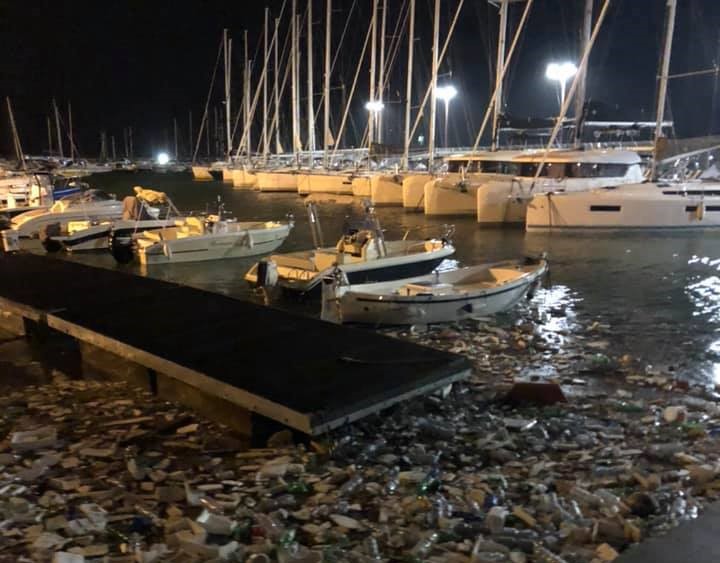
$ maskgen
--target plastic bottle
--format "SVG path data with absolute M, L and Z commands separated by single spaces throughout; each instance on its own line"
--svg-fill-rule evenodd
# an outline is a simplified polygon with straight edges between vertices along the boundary
M 433 547 L 440 537 L 437 532 L 427 532 L 415 545 L 409 553 L 414 561 L 422 561 L 431 551 Z
M 385 485 L 385 490 L 386 494 L 391 495 L 397 492 L 400 484 L 399 481 L 399 467 L 395 466 L 388 473 L 388 479 Z
M 350 496 L 353 494 L 363 485 L 364 481 L 362 474 L 358 473 L 354 475 L 340 487 L 339 492 L 340 496 Z

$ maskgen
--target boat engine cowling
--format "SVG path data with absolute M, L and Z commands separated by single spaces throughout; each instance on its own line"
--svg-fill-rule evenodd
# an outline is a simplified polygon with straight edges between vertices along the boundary
M 62 231 L 60 223 L 51 223 L 43 226 L 40 230 L 38 235 L 42 245 L 48 253 L 54 253 L 60 251 L 62 248 L 62 244 L 54 238 L 61 235 Z
M 109 235 L 109 248 L 112 255 L 119 264 L 128 264 L 134 259 L 134 251 L 132 237 L 120 235 L 113 230 Z
M 257 287 L 273 287 L 277 285 L 278 277 L 277 262 L 268 259 L 259 261 L 257 267 Z

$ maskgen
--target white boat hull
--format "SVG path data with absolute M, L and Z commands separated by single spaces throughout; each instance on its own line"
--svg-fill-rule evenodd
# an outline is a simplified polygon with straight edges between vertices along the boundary
M 371 177 L 371 200 L 374 206 L 389 206 L 402 205 L 403 201 L 402 181 L 403 179 L 401 175 L 376 174 Z
M 623 186 L 613 189 L 575 193 L 535 195 L 528 205 L 526 226 L 527 230 L 544 229 L 582 229 L 599 228 L 614 229 L 715 228 L 720 227 L 720 195 L 696 195 L 664 194 L 663 191 L 681 192 L 683 190 L 656 187 L 653 183 Z M 720 191 L 720 185 L 715 184 L 714 189 L 716 193 Z
M 265 172 L 259 171 L 256 173 L 257 181 L 257 189 L 263 192 L 297 192 L 298 188 L 297 181 L 298 174 L 291 172 Z
M 384 287 L 397 287 L 406 283 L 416 283 L 420 281 L 444 282 L 445 276 L 455 275 L 456 272 L 439 273 L 413 280 L 396 281 L 391 284 L 373 284 L 348 288 L 338 300 L 342 322 L 378 325 L 406 325 L 454 322 L 466 319 L 491 315 L 508 310 L 517 305 L 534 288 L 546 271 L 547 267 L 543 261 L 534 271 L 516 280 L 483 290 L 474 290 L 446 294 L 418 294 L 406 296 L 389 293 L 382 293 Z
M 274 228 L 242 230 L 219 235 L 201 235 L 178 239 L 156 242 L 150 245 L 138 245 L 137 253 L 140 263 L 144 265 L 191 262 L 248 257 L 274 252 L 285 240 L 289 234 L 291 226 L 283 224 Z
M 227 167 L 226 167 L 222 169 L 222 181 L 226 183 L 232 183 L 233 181 L 233 177 L 234 169 Z
M 164 220 L 146 220 L 142 221 L 126 220 L 121 220 L 96 224 L 68 235 L 52 237 L 52 240 L 59 242 L 66 251 L 73 252 L 107 250 L 109 246 L 109 238 L 112 231 L 117 236 L 130 237 L 136 233 L 159 229 L 173 226 L 176 218 Z
M 352 180 L 349 175 L 345 174 L 311 173 L 302 173 L 297 175 L 297 185 L 298 193 L 302 195 L 307 195 L 315 193 L 324 193 L 344 195 L 353 195 L 353 187 Z
M 431 174 L 412 174 L 404 176 L 402 184 L 402 204 L 405 209 L 415 211 L 422 211 L 425 206 L 424 200 L 425 198 L 425 185 L 432 180 Z

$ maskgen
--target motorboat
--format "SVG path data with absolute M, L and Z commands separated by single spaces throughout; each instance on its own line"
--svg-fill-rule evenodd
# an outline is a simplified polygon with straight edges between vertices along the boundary
M 87 219 L 72 221 L 64 224 L 56 223 L 46 225 L 40 232 L 40 238 L 46 251 L 55 252 L 62 250 L 77 252 L 81 251 L 104 250 L 110 249 L 119 262 L 129 261 L 132 257 L 132 236 L 141 232 L 174 226 L 177 219 L 181 217 L 177 209 L 165 193 L 137 186 L 133 188 L 136 195 L 124 198 L 122 217 L 118 219 L 92 220 Z
M 513 308 L 524 298 L 532 294 L 548 270 L 547 262 L 544 258 L 515 260 L 473 266 L 446 271 L 439 271 L 417 278 L 358 285 L 348 284 L 344 272 L 332 272 L 333 276 L 323 285 L 323 318 L 342 322 L 378 325 L 405 325 L 453 322 L 465 319 L 496 314 Z
M 278 248 L 288 237 L 293 226 L 292 218 L 286 222 L 269 221 L 239 222 L 233 218 L 224 218 L 221 209 L 218 214 L 205 217 L 196 217 L 192 216 L 177 220 L 173 226 L 155 230 L 149 230 L 135 235 L 133 245 L 140 263 L 144 265 L 203 261 L 256 256 L 272 252 Z
M 66 196 L 55 201 L 51 207 L 24 212 L 12 218 L 11 223 L 11 228 L 17 231 L 20 237 L 30 237 L 37 236 L 46 225 L 57 223 L 63 225 L 72 221 L 96 221 L 122 218 L 123 206 L 122 202 L 116 200 L 114 196 L 97 189 L 90 189 L 81 192 Z
M 586 191 L 596 188 L 641 182 L 644 177 L 641 157 L 634 151 L 608 149 L 588 150 L 564 150 L 540 151 L 499 151 L 449 157 L 447 175 L 425 184 L 423 201 L 425 214 L 445 216 L 464 215 L 476 215 L 478 222 L 482 224 L 524 223 L 527 204 L 532 195 L 541 193 Z M 538 167 L 543 163 L 540 175 L 536 178 Z
M 366 206 L 366 218 L 360 224 L 348 224 L 337 244 L 332 247 L 324 247 L 314 202 L 309 202 L 307 206 L 313 238 L 316 244 L 316 249 L 274 255 L 254 265 L 244 277 L 251 285 L 260 286 L 277 285 L 286 290 L 305 294 L 320 289 L 321 280 L 336 268 L 340 268 L 351 284 L 376 282 L 418 276 L 432 272 L 441 262 L 456 252 L 450 241 L 450 231 L 443 238 L 423 240 L 410 240 L 406 237 L 400 240 L 386 240 L 372 207 Z
M 700 228 L 720 228 L 720 182 L 699 180 L 687 182 L 650 182 L 597 189 L 584 192 L 536 194 L 529 203 L 527 209 L 526 228 L 530 230 L 541 229 L 576 229 L 599 228 L 621 229 Z

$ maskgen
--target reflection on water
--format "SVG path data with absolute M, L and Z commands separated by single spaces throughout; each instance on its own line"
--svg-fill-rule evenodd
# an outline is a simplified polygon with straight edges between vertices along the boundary
M 455 223 L 456 258 L 463 264 L 505 259 L 530 254 L 549 253 L 553 289 L 539 292 L 536 298 L 539 308 L 547 313 L 553 329 L 572 333 L 575 319 L 610 324 L 613 350 L 626 351 L 659 367 L 674 370 L 695 379 L 720 380 L 720 345 L 717 333 L 720 329 L 720 232 L 707 231 L 677 232 L 548 232 L 526 233 L 520 229 L 480 229 L 473 218 L 431 218 L 397 208 L 378 208 L 378 214 L 388 237 L 400 237 L 410 228 L 412 237 L 440 236 L 447 222 Z M 112 174 L 94 178 L 97 185 L 122 197 L 130 193 L 132 186 L 139 185 L 168 192 L 180 210 L 205 210 L 208 202 L 213 210 L 218 195 L 222 196 L 226 209 L 240 219 L 281 219 L 289 212 L 295 215 L 296 227 L 280 251 L 307 249 L 312 243 L 302 199 L 295 194 L 266 194 L 234 189 L 219 182 L 194 182 L 184 175 Z M 233 296 L 262 302 L 262 297 L 250 290 L 243 280 L 243 275 L 256 259 L 231 260 L 149 267 L 147 275 Z M 317 203 L 327 244 L 339 236 L 346 215 L 362 213 L 360 201 L 350 204 Z M 109 255 L 83 255 L 71 259 L 113 268 L 117 267 Z M 317 314 L 316 305 L 305 303 L 302 311 Z M 297 309 L 296 303 L 280 305 Z

